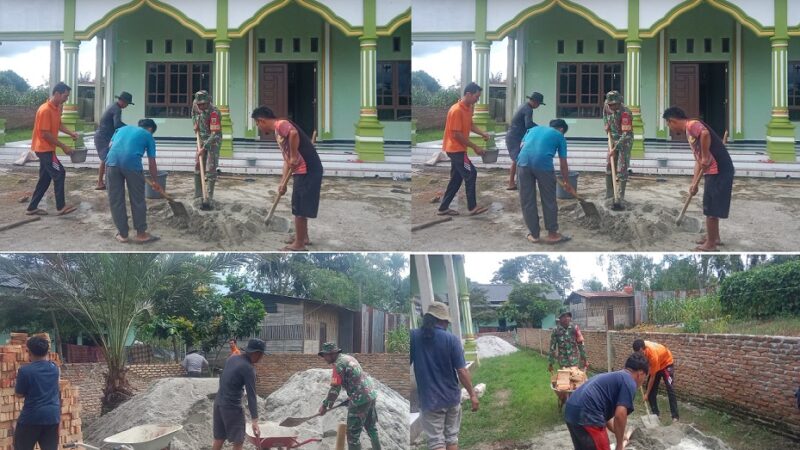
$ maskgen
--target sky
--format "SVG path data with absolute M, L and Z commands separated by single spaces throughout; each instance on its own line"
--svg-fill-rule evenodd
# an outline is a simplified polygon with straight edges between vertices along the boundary
M 571 252 L 569 253 L 548 253 L 549 259 L 555 259 L 561 256 L 565 258 L 573 279 L 573 289 L 579 289 L 585 280 L 590 280 L 594 276 L 605 285 L 609 283 L 605 269 L 597 264 L 597 257 L 604 253 L 579 253 Z M 518 253 L 483 252 L 479 253 L 465 253 L 465 274 L 470 280 L 480 283 L 488 284 L 503 260 L 526 255 L 526 253 Z M 656 260 L 661 260 L 660 255 L 653 254 Z
M 422 70 L 437 79 L 444 88 L 460 84 L 461 50 L 461 41 L 443 42 L 436 42 L 418 41 L 412 43 L 412 71 Z M 502 72 L 505 80 L 507 57 L 507 38 L 502 41 L 496 41 L 492 43 L 490 54 L 490 73 Z M 473 53 L 473 74 L 474 72 L 474 51 Z
M 13 70 L 23 78 L 33 87 L 49 84 L 50 50 L 50 41 L 3 41 L 0 45 L 0 71 Z M 95 65 L 96 39 L 89 41 L 82 41 L 79 50 L 79 73 L 90 72 L 94 79 Z M 64 56 L 62 48 L 61 64 L 63 73 Z

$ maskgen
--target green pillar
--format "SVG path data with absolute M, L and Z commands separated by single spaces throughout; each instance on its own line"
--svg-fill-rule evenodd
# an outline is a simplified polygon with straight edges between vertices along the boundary
M 490 116 L 488 107 L 489 103 L 490 54 L 491 42 L 486 39 L 487 7 L 487 0 L 476 0 L 476 28 L 475 39 L 473 43 L 474 47 L 475 61 L 475 81 L 483 90 L 481 95 L 474 107 L 473 123 L 480 129 L 489 133 L 493 137 L 488 142 L 477 136 L 472 136 L 470 139 L 475 143 L 483 148 L 488 148 L 494 145 L 494 122 Z
M 64 56 L 64 75 L 63 80 L 71 89 L 67 102 L 63 105 L 62 116 L 62 123 L 67 129 L 79 132 L 83 130 L 78 129 L 79 122 L 77 101 L 78 93 L 78 88 L 77 84 L 79 75 L 79 50 L 80 42 L 75 37 L 76 0 L 65 0 L 64 3 L 65 10 L 64 15 L 64 36 L 63 40 Z M 69 146 L 73 146 L 76 144 L 68 136 L 63 136 L 58 139 Z M 57 151 L 62 152 L 58 148 Z
M 465 356 L 468 361 L 474 361 L 479 364 L 473 320 L 471 314 L 471 307 L 469 299 L 469 287 L 467 283 L 464 266 L 464 255 L 452 255 L 455 276 L 458 287 L 458 292 L 459 302 L 463 325 L 463 335 L 465 339 L 464 348 Z
M 233 153 L 233 127 L 230 115 L 229 100 L 230 68 L 230 58 L 229 53 L 231 41 L 228 36 L 228 0 L 217 0 L 217 24 L 215 41 L 215 64 L 214 91 L 215 103 L 220 111 L 221 117 L 222 139 L 220 147 L 220 155 L 224 157 L 231 157 Z
M 4 145 L 5 143 L 5 133 L 6 119 L 4 119 L 0 118 L 0 146 Z
M 788 64 L 788 47 L 789 37 L 787 27 L 787 0 L 775 0 L 775 34 L 770 38 L 772 49 L 772 71 L 771 94 L 772 104 L 771 117 L 767 127 L 767 151 L 771 159 L 775 161 L 795 161 L 795 140 L 794 125 L 789 121 L 788 106 L 788 86 L 787 82 Z
M 378 121 L 376 103 L 377 89 L 376 85 L 377 67 L 376 0 L 363 0 L 364 30 L 360 39 L 360 110 L 359 119 L 355 126 L 355 150 L 361 160 L 366 161 L 384 161 L 384 126 Z
M 417 120 L 412 118 L 411 123 L 411 144 L 412 146 L 416 146 L 417 142 Z
M 626 104 L 630 109 L 633 116 L 632 121 L 634 138 L 631 153 L 632 158 L 643 158 L 645 153 L 644 142 L 644 124 L 641 116 L 640 101 L 641 78 L 640 55 L 642 42 L 639 37 L 639 0 L 628 0 L 628 35 L 626 39 L 626 58 L 625 95 L 627 99 Z

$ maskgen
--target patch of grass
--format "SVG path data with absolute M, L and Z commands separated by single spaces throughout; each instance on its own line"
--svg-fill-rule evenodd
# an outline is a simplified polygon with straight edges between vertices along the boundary
M 784 317 L 767 320 L 736 321 L 727 323 L 724 333 L 758 335 L 800 336 L 800 317 Z
M 416 134 L 418 143 L 440 140 L 443 138 L 444 129 L 428 129 L 426 130 L 417 130 Z
M 32 136 L 32 128 L 18 128 L 14 129 L 5 129 L 5 139 L 6 143 L 20 141 L 30 140 Z
M 481 399 L 479 411 L 475 413 L 471 412 L 468 400 L 463 405 L 461 432 L 459 438 L 460 445 L 465 449 L 480 443 L 503 441 L 518 441 L 528 438 L 563 422 L 557 406 L 557 399 L 550 387 L 550 376 L 547 370 L 547 360 L 535 352 L 524 349 L 510 355 L 482 360 L 473 377 L 473 384 L 486 383 L 487 387 L 486 393 Z

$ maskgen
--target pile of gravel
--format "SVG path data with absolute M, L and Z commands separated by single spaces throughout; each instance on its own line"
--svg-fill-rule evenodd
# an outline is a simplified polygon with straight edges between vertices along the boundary
M 506 355 L 518 351 L 516 347 L 499 337 L 490 335 L 488 336 L 481 336 L 476 339 L 478 356 L 480 359 Z

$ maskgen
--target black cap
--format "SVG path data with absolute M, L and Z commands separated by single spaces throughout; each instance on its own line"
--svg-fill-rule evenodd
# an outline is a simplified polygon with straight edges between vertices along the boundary
M 115 98 L 121 99 L 125 101 L 129 104 L 131 105 L 135 105 L 132 100 L 133 100 L 132 96 L 129 92 L 125 91 L 123 91 L 120 95 Z
M 537 92 L 533 92 L 531 95 L 526 97 L 527 98 L 538 102 L 538 103 L 542 105 L 547 105 L 543 102 L 544 98 L 541 93 Z
M 245 353 L 253 353 L 260 352 L 265 354 L 267 353 L 266 349 L 266 345 L 263 340 L 254 338 L 255 339 L 250 339 L 245 349 Z

